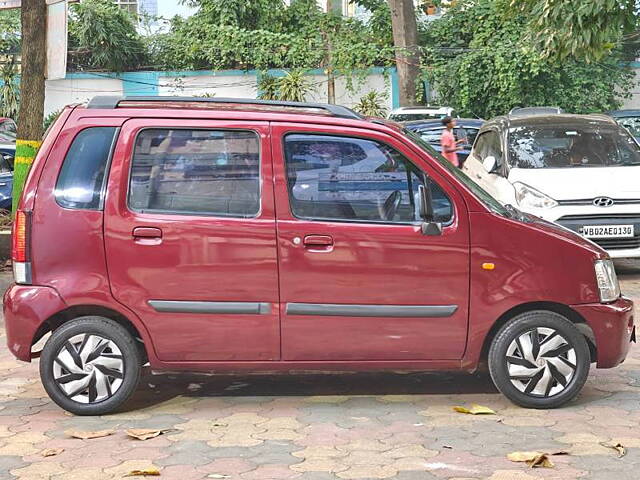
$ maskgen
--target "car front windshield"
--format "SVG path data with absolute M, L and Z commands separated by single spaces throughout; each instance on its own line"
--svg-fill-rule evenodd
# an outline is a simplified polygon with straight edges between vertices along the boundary
M 640 137 L 640 116 L 630 116 L 624 117 L 617 118 L 617 122 L 622 126 L 626 128 L 633 136 L 637 138 Z
M 428 143 L 421 138 L 418 134 L 407 129 L 403 129 L 403 133 L 415 144 L 426 152 L 443 166 L 457 179 L 462 183 L 484 204 L 493 212 L 503 216 L 512 216 L 509 209 L 504 206 L 470 178 L 460 169 L 447 160 Z
M 514 127 L 509 130 L 508 143 L 509 152 L 508 161 L 512 167 L 529 169 L 546 168 L 573 168 L 606 167 L 640 165 L 640 146 L 625 130 L 607 125 L 593 124 L 588 126 L 562 125 L 522 126 Z

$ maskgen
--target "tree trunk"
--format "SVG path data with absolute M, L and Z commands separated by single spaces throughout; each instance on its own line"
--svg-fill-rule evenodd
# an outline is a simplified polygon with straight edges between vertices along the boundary
M 327 54 L 327 66 L 326 70 L 327 80 L 327 102 L 330 104 L 336 104 L 335 91 L 335 77 L 332 65 L 333 60 L 332 56 L 333 52 L 333 48 L 330 34 L 326 34 Z M 340 15 L 342 14 L 340 2 L 337 0 L 327 0 L 327 13 L 334 13 Z
M 45 0 L 22 0 L 21 13 L 22 34 L 21 43 L 21 88 L 20 105 L 17 125 L 16 156 L 14 166 L 13 191 L 13 207 L 14 213 L 21 193 L 27 173 L 42 140 L 45 92 L 46 44 L 46 23 L 47 9 Z
M 394 42 L 396 53 L 396 64 L 399 80 L 400 106 L 410 106 L 416 104 L 416 81 L 420 75 L 417 24 L 413 0 L 389 0 Z

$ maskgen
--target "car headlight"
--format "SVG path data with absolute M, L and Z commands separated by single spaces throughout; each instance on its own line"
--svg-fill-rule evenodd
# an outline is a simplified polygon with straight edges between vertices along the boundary
M 515 190 L 515 195 L 518 205 L 523 208 L 551 208 L 557 206 L 558 204 L 555 200 L 539 191 L 525 184 L 518 182 L 514 182 L 513 186 Z
M 620 297 L 620 288 L 612 259 L 607 259 L 605 260 L 596 260 L 594 265 L 597 282 L 600 294 L 600 298 L 601 302 L 610 302 L 614 301 Z

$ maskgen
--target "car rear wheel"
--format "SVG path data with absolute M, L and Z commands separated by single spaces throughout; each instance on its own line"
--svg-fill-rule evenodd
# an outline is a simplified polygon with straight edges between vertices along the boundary
M 114 411 L 130 397 L 137 387 L 141 370 L 141 357 L 134 338 L 123 326 L 110 319 L 92 316 L 74 319 L 53 332 L 44 347 L 40 361 L 40 373 L 44 388 L 54 402 L 64 409 L 77 415 L 100 415 Z
M 495 385 L 505 396 L 518 405 L 529 408 L 553 408 L 558 407 L 574 399 L 580 392 L 587 378 L 590 365 L 590 353 L 586 340 L 574 324 L 560 314 L 548 311 L 534 311 L 521 314 L 515 317 L 502 327 L 492 342 L 489 353 L 489 369 Z

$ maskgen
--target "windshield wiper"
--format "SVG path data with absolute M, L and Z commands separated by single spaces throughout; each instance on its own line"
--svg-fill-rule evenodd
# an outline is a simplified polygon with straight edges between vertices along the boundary
M 510 217 L 523 222 L 529 222 L 529 220 L 527 216 L 522 211 L 510 204 L 505 204 L 504 206 L 507 211 L 508 212 Z

